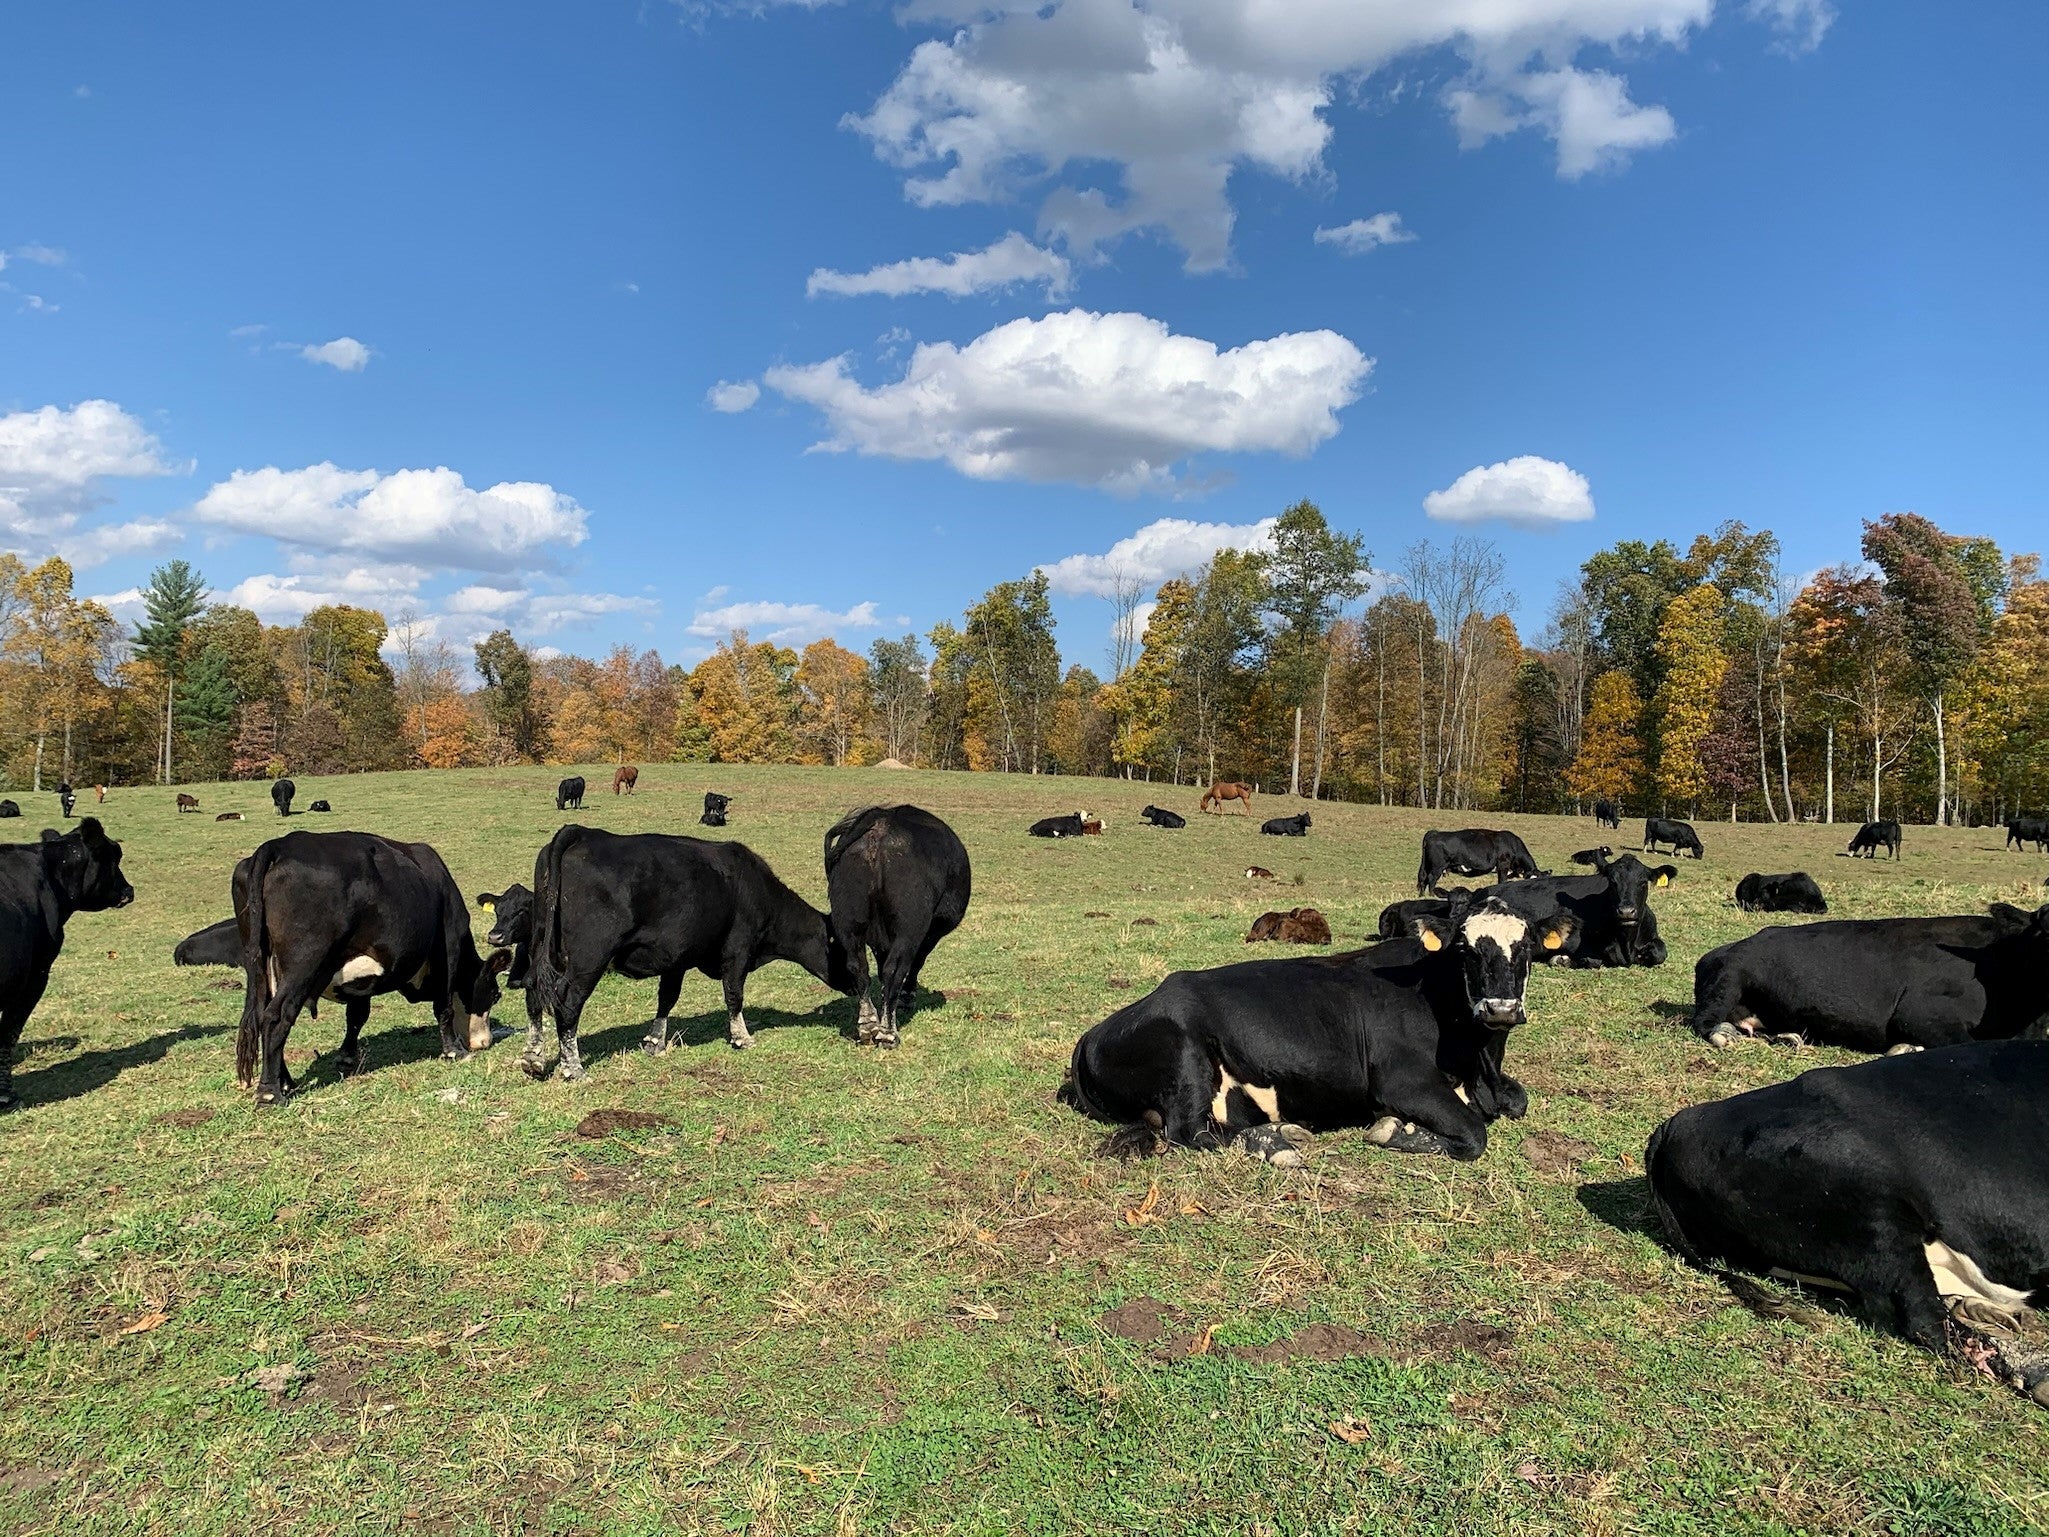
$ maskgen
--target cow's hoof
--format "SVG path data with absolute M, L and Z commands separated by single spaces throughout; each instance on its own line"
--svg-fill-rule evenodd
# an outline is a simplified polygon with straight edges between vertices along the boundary
M 583 1081 L 587 1076 L 585 1071 L 580 1064 L 564 1063 L 558 1065 L 556 1076 L 563 1082 L 568 1083 Z
M 745 1050 L 751 1048 L 754 1043 L 752 1036 L 745 1037 L 729 1037 L 729 1045 L 736 1050 Z
M 1768 1043 L 1773 1046 L 1796 1052 L 1803 1050 L 1807 1044 L 1803 1035 L 1795 1032 L 1788 1032 L 1767 1037 Z
M 1738 1033 L 1732 1025 L 1725 1023 L 1717 1026 L 1705 1037 L 1707 1044 L 1718 1049 L 1727 1049 L 1735 1045 Z
M 895 1050 L 900 1044 L 900 1036 L 895 1033 L 884 1034 L 879 1032 L 873 1037 L 873 1043 L 877 1048 L 887 1050 Z
M 1285 1133 L 1284 1128 L 1269 1123 L 1249 1128 L 1238 1136 L 1234 1145 L 1243 1153 L 1278 1167 L 1297 1168 L 1304 1166 L 1306 1161 L 1298 1147 Z
M 448 1048 L 441 1051 L 441 1060 L 449 1062 L 457 1062 L 467 1060 L 471 1053 L 466 1049 Z
M 1376 1146 L 1385 1146 L 1401 1127 L 1397 1117 L 1389 1115 L 1381 1118 L 1372 1124 L 1364 1134 L 1366 1141 Z
M 646 1054 L 658 1056 L 664 1054 L 668 1048 L 668 1042 L 664 1039 L 658 1039 L 651 1036 L 642 1038 L 641 1048 Z
M 20 1102 L 14 1094 L 9 1093 L 0 1093 L 0 1114 L 17 1108 Z
M 546 1079 L 549 1071 L 548 1064 L 541 1058 L 531 1055 L 523 1055 L 519 1060 L 520 1069 L 530 1078 L 537 1081 Z
M 336 1065 L 339 1075 L 344 1078 L 355 1076 L 362 1072 L 362 1061 L 360 1056 L 338 1055 L 336 1059 Z
M 1926 1048 L 1916 1044 L 1903 1042 L 1898 1043 L 1887 1049 L 1885 1055 L 1889 1057 L 1910 1054 L 1922 1051 Z

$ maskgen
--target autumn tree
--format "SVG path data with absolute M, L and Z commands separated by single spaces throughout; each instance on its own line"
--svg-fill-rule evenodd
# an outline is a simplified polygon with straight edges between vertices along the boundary
M 689 681 L 697 700 L 699 718 L 710 737 L 712 761 L 728 763 L 781 763 L 793 759 L 798 698 L 794 676 L 800 660 L 795 652 L 766 643 L 753 643 L 745 630 L 734 630 L 727 641 L 693 670 Z
M 1631 675 L 1619 669 L 1599 673 L 1592 685 L 1579 751 L 1567 772 L 1566 783 L 1573 794 L 1584 800 L 1608 798 L 1620 801 L 1632 795 L 1642 783 L 1644 767 L 1641 739 L 1642 701 Z
M 1193 613 L 1196 591 L 1188 580 L 1176 577 L 1161 585 L 1143 629 L 1137 657 L 1116 682 L 1106 686 L 1102 705 L 1116 724 L 1109 754 L 1111 763 L 1123 765 L 1127 779 L 1133 766 L 1178 766 L 1179 752 L 1170 750 L 1174 682 Z
M 1300 795 L 1302 714 L 1312 698 L 1316 704 L 1312 798 L 1319 795 L 1328 722 L 1329 683 L 1332 659 L 1329 630 L 1344 607 L 1365 592 L 1365 570 L 1370 560 L 1360 536 L 1334 533 L 1317 504 L 1304 499 L 1286 509 L 1276 521 L 1272 548 L 1261 556 L 1268 609 L 1275 621 L 1267 642 L 1269 677 L 1278 702 L 1293 713 L 1290 759 L 1290 793 Z
M 1868 742 L 1869 791 L 1865 818 L 1876 821 L 1882 815 L 1884 776 L 1904 756 L 1913 731 L 1903 681 L 1907 668 L 1897 610 L 1887 599 L 1881 579 L 1855 567 L 1839 566 L 1821 571 L 1800 593 L 1788 612 L 1788 661 L 1810 713 L 1823 725 L 1826 740 L 1824 817 L 1834 821 L 1835 738 L 1845 721 Z
M 1657 640 L 1660 683 L 1652 708 L 1657 747 L 1655 786 L 1664 803 L 1692 807 L 1708 789 L 1700 753 L 1711 732 L 1728 660 L 1723 651 L 1723 594 L 1705 582 L 1667 605 Z
M 870 732 L 872 705 L 869 665 L 862 656 L 825 637 L 805 647 L 793 678 L 798 696 L 797 731 L 805 759 L 838 767 L 860 759 L 857 751 Z
M 520 760 L 538 762 L 548 757 L 547 721 L 536 691 L 532 656 L 508 631 L 500 628 L 475 645 L 476 670 L 483 683 L 483 707 L 488 720 Z
M 1062 682 L 1045 573 L 1036 571 L 1021 580 L 999 583 L 967 610 L 963 632 L 968 663 L 964 731 L 970 767 L 1014 772 L 1039 772 L 1052 701 Z
M 926 660 L 915 636 L 907 634 L 898 640 L 877 639 L 870 648 L 870 674 L 875 722 L 885 758 L 904 763 L 917 761 L 919 740 L 930 707 Z

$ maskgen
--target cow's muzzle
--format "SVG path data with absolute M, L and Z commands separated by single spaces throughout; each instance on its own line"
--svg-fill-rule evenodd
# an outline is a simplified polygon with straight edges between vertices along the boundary
M 1520 999 L 1485 998 L 1473 1001 L 1473 1014 L 1479 1022 L 1496 1029 L 1508 1029 L 1526 1022 L 1525 1009 Z

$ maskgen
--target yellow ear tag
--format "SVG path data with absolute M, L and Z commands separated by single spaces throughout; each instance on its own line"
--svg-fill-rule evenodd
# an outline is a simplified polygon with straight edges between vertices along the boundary
M 495 903 L 487 901 L 479 904 L 481 910 L 487 913 L 495 913 Z
M 1543 947 L 1547 950 L 1556 950 L 1562 947 L 1564 940 L 1563 934 L 1555 930 L 1546 933 L 1543 939 Z
M 1670 884 L 1670 877 L 1666 875 L 1660 874 L 1657 878 L 1655 884 L 1662 889 Z
M 1419 936 L 1425 949 L 1432 952 L 1440 951 L 1443 947 L 1443 941 L 1434 929 L 1425 928 L 1419 931 Z

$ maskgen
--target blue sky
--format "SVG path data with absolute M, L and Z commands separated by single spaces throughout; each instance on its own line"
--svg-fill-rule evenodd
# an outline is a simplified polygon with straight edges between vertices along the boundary
M 1853 554 L 1861 519 L 1905 507 L 2020 549 L 2043 544 L 2049 10 L 1796 0 L 1146 0 L 1066 0 L 1054 7 L 520 3 L 10 7 L 0 32 L 0 547 L 73 556 L 87 593 L 121 595 L 172 554 L 275 621 L 329 597 L 415 610 L 460 643 L 503 621 L 533 643 L 591 652 L 623 639 L 688 661 L 735 621 L 797 643 L 829 631 L 851 646 L 955 616 L 993 582 L 1053 566 L 1068 659 L 1103 665 L 1106 553 L 1150 583 L 1307 495 L 1390 567 L 1414 540 L 1480 533 L 1508 551 L 1526 631 L 1579 560 L 1621 536 L 1683 538 L 1728 516 L 1779 529 L 1795 572 Z

